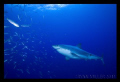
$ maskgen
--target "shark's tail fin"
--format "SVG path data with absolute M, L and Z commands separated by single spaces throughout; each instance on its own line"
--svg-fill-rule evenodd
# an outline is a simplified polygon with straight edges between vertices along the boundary
M 101 58 L 100 58 L 103 64 L 104 66 L 105 64 L 103 58 L 103 53 Z

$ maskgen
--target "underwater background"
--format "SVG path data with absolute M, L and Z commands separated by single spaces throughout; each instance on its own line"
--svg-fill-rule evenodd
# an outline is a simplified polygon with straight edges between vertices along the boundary
M 115 79 L 117 78 L 116 73 L 117 66 L 116 65 L 116 59 L 117 55 L 116 50 L 116 30 L 117 32 L 116 25 L 116 4 L 4 4 L 4 78 L 7 79 L 63 79 Z M 83 60 L 85 59 L 77 60 L 74 59 L 66 60 L 64 56 L 57 52 L 52 46 L 53 45 L 63 44 L 77 46 L 80 42 L 81 44 L 82 49 L 89 52 L 101 57 L 103 53 L 103 59 L 105 63 L 105 65 L 104 66 L 100 59 L 97 60 Z

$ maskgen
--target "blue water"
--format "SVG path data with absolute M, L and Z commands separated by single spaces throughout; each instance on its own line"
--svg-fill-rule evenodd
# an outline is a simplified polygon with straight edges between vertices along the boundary
M 79 79 L 114 79 L 117 77 L 116 74 L 116 54 L 117 56 L 116 49 L 116 4 L 4 4 L 4 78 L 7 79 L 17 79 L 15 78 L 24 79 Z M 56 45 L 61 44 L 71 45 L 75 46 L 79 44 L 80 42 L 81 44 L 82 49 L 86 51 L 94 54 L 98 56 L 102 56 L 103 53 L 103 57 L 105 64 L 104 66 L 100 59 L 97 60 L 83 60 L 85 59 L 77 60 L 74 59 L 66 60 L 65 57 L 52 48 L 52 45 Z M 17 27 L 10 23 L 7 19 L 7 18 L 12 21 L 13 21 L 20 26 L 18 27 Z

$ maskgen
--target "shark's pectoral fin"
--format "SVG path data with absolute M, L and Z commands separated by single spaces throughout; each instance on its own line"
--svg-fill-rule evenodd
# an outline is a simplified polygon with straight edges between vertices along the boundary
M 80 57 L 76 54 L 74 53 L 70 53 L 74 56 Z
M 76 46 L 79 47 L 81 50 L 81 43 L 80 43 Z
M 65 57 L 66 61 L 67 60 L 71 59 L 69 57 Z
M 101 58 L 100 58 L 103 64 L 104 66 L 105 64 L 103 60 L 103 53 Z
M 81 58 L 78 54 L 72 53 L 71 52 L 72 55 L 79 58 L 80 60 Z

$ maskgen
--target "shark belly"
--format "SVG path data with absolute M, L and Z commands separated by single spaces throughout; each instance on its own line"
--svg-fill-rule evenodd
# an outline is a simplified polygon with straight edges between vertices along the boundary
M 67 57 L 74 59 L 79 59 L 79 57 L 77 57 L 71 54 L 71 51 L 67 49 L 58 49 L 57 51 L 61 54 Z

